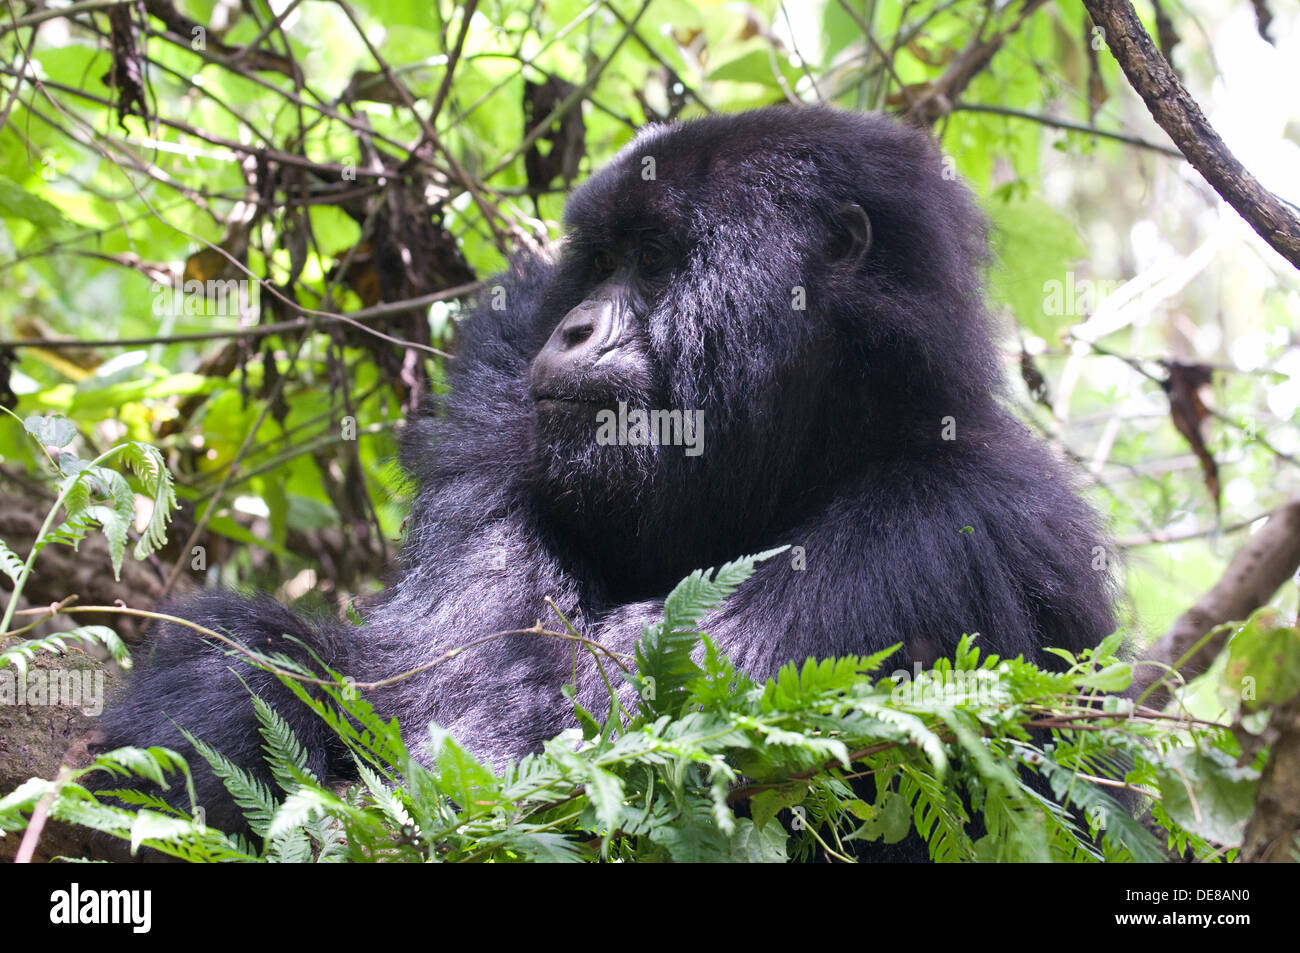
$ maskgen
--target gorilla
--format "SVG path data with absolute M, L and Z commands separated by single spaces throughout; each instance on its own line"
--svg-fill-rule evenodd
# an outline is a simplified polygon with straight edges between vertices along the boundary
M 980 284 L 987 253 L 985 225 L 968 190 L 943 173 L 941 155 L 927 135 L 886 119 L 815 107 L 780 107 L 648 128 L 570 198 L 559 252 L 516 259 L 461 325 L 448 387 L 403 432 L 402 460 L 417 487 L 398 576 L 359 626 L 303 618 L 266 597 L 208 591 L 167 610 L 263 650 L 321 662 L 362 682 L 412 670 L 471 640 L 553 619 L 549 598 L 582 633 L 615 650 L 629 651 L 672 587 L 693 570 L 787 544 L 793 548 L 767 561 L 703 627 L 740 668 L 761 679 L 791 660 L 872 652 L 899 642 L 901 668 L 950 654 L 963 633 L 979 633 L 985 651 L 1049 662 L 1041 649 L 1091 647 L 1114 629 L 1112 583 L 1093 563 L 1101 538 L 1094 513 L 1075 496 L 1066 471 L 1006 410 L 1003 374 Z M 192 755 L 176 726 L 184 727 L 260 778 L 268 778 L 247 685 L 276 707 L 309 751 L 309 767 L 320 777 L 350 777 L 350 760 L 327 727 L 268 673 L 240 664 L 184 627 L 164 623 L 152 633 L 143 662 L 103 719 L 100 748 L 158 743 Z M 569 726 L 573 708 L 560 689 L 575 679 L 572 646 L 559 640 L 521 634 L 492 640 L 367 696 L 381 716 L 397 717 L 415 746 L 434 721 L 491 764 L 518 758 Z M 239 825 L 235 810 L 201 759 L 190 758 L 210 823 Z M 596 711 L 606 689 L 593 662 L 579 653 L 577 699 Z

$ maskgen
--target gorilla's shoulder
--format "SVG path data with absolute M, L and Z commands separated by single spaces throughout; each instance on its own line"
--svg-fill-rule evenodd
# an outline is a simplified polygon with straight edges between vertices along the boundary
M 527 446 L 530 408 L 526 384 L 528 364 L 550 331 L 545 325 L 546 287 L 552 277 L 553 263 L 538 254 L 526 252 L 513 256 L 506 270 L 486 281 L 478 301 L 456 325 L 454 359 L 449 362 L 446 387 L 427 396 L 407 422 L 401 438 L 401 459 L 406 470 L 418 483 L 426 487 L 470 470 L 498 470 L 503 452 L 523 453 Z

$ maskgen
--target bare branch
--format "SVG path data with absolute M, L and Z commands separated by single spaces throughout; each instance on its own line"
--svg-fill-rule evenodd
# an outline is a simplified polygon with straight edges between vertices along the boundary
M 1300 567 L 1300 495 L 1295 495 L 1274 512 L 1263 527 L 1235 554 L 1223 576 L 1196 604 L 1176 620 L 1171 628 L 1144 654 L 1144 659 L 1159 664 L 1143 666 L 1137 671 L 1130 693 L 1135 695 L 1148 694 L 1148 703 L 1158 707 L 1169 697 L 1163 679 L 1168 668 L 1188 656 L 1179 669 L 1186 678 L 1205 671 L 1225 644 L 1230 629 L 1206 638 L 1215 628 L 1230 622 L 1247 618 L 1251 612 L 1265 604 L 1273 595 Z
M 989 104 L 980 104 L 958 103 L 951 108 L 953 112 L 963 111 L 997 115 L 1027 120 L 1051 127 L 1109 139 L 1162 154 L 1173 158 L 1184 159 L 1183 154 L 1177 150 L 1165 145 L 1150 142 L 1139 137 L 1100 128 L 1088 124 L 1037 113 Z
M 1267 189 L 1237 160 L 1211 125 L 1143 27 L 1129 0 L 1082 0 L 1094 22 L 1103 29 L 1108 46 L 1132 86 L 1145 103 L 1152 116 L 1188 160 L 1224 200 L 1236 210 L 1266 242 L 1293 265 L 1300 269 L 1300 219 L 1275 195 Z

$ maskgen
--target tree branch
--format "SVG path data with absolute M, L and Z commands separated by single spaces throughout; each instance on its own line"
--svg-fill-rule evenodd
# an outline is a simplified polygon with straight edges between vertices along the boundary
M 1176 149 L 1117 131 L 1106 130 L 1095 126 L 1048 115 L 989 104 L 958 103 L 953 105 L 952 112 L 964 111 L 997 115 L 1027 120 L 1050 127 L 1108 139 L 1159 153 L 1173 158 L 1184 159 L 1183 154 Z
M 982 25 L 972 37 L 966 48 L 956 56 L 943 75 L 931 83 L 920 96 L 914 99 L 909 95 L 909 104 L 903 115 L 910 121 L 925 126 L 930 126 L 951 112 L 953 107 L 972 80 L 987 67 L 1008 38 L 1017 31 L 1033 13 L 1043 6 L 1046 0 L 1024 0 L 1016 19 L 1007 27 L 984 38 Z M 991 18 L 993 7 L 990 3 L 986 20 Z
M 1142 656 L 1161 665 L 1143 666 L 1137 670 L 1130 694 L 1138 697 L 1167 674 L 1164 666 L 1172 666 L 1191 651 L 1191 657 L 1179 668 L 1186 677 L 1203 673 L 1223 647 L 1229 632 L 1224 632 L 1196 646 L 1214 628 L 1228 622 L 1245 619 L 1253 611 L 1266 603 L 1300 566 L 1300 498 L 1300 494 L 1292 497 L 1272 514 L 1265 525 L 1235 554 L 1223 576 L 1196 604 L 1176 620 L 1168 631 Z M 1157 684 L 1146 703 L 1159 708 L 1169 697 L 1164 684 Z
M 1265 241 L 1294 266 L 1300 269 L 1300 221 L 1275 194 L 1264 188 L 1232 154 L 1146 32 L 1129 0 L 1082 0 L 1095 24 L 1101 27 L 1112 54 L 1154 118 L 1187 159 L 1225 201 L 1235 209 Z
M 1295 795 L 1300 789 L 1300 695 L 1275 710 L 1270 717 L 1269 731 L 1272 735 L 1270 756 L 1261 778 L 1252 816 L 1247 826 L 1239 860 L 1245 863 L 1288 863 L 1292 861 L 1292 850 L 1300 831 L 1300 804 Z

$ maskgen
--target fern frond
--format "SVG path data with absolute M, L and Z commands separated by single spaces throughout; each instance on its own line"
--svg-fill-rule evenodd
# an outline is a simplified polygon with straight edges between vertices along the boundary
M 275 803 L 268 788 L 262 782 L 199 739 L 181 728 L 182 733 L 198 754 L 206 760 L 240 809 L 251 830 L 260 837 L 265 837 L 276 808 Z
M 307 753 L 287 722 L 268 704 L 260 696 L 253 694 L 252 699 L 264 743 L 263 747 L 275 781 L 287 794 L 304 785 L 319 786 L 319 781 L 307 766 Z

